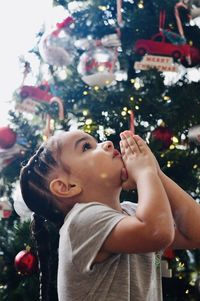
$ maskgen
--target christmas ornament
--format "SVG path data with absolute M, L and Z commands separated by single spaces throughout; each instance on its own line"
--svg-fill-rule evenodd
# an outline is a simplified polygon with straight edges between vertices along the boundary
M 46 86 L 46 89 L 41 89 L 40 86 L 36 87 L 35 86 L 31 86 L 23 85 L 25 86 L 21 86 L 18 93 L 19 93 L 20 99 L 16 104 L 16 109 L 21 112 L 31 113 L 34 114 L 36 108 L 39 103 L 49 103 L 52 97 L 53 99 L 54 95 L 49 92 L 49 88 L 50 87 Z
M 24 145 L 26 146 L 26 141 L 23 141 L 26 139 L 23 139 L 13 131 L 10 127 L 6 126 L 0 128 L 0 172 L 13 161 L 18 157 L 23 155 L 23 152 L 25 148 Z
M 160 142 L 161 145 L 160 145 L 162 149 L 164 148 L 168 148 L 172 143 L 172 139 L 173 135 L 172 131 L 168 128 L 163 126 L 160 126 L 153 130 L 152 134 L 152 138 L 155 142 L 156 141 Z
M 190 142 L 193 142 L 197 144 L 200 144 L 200 125 L 196 125 L 198 126 L 195 126 L 189 129 L 188 134 L 188 138 Z
M 9 202 L 5 196 L 3 197 L 1 197 L 0 200 L 0 220 L 1 218 L 5 219 L 9 218 L 11 216 L 13 209 L 12 211 L 12 206 L 10 202 Z
M 99 40 L 95 40 L 89 37 L 87 38 L 83 38 L 78 40 L 74 43 L 77 48 L 79 49 L 86 50 L 94 48 L 100 46 L 109 47 L 107 48 L 112 47 L 116 48 L 121 46 L 121 42 L 119 38 L 118 34 L 110 34 L 103 37 L 103 38 Z
M 175 257 L 175 253 L 173 249 L 169 247 L 164 251 L 163 256 L 165 258 L 170 259 L 174 259 Z
M 195 12 L 195 8 L 190 9 L 189 5 L 189 1 L 185 0 L 176 3 L 174 8 L 175 16 L 179 33 L 182 37 L 187 38 L 185 39 L 189 42 L 187 43 L 192 42 L 192 46 L 199 48 L 200 48 L 200 30 L 198 26 L 196 25 L 190 25 L 190 22 L 193 17 L 196 17 L 200 15 L 200 11 L 198 7 Z
M 49 90 L 49 85 L 46 83 L 45 85 L 37 87 L 31 86 L 22 86 L 20 89 L 19 93 L 21 100 L 21 101 L 16 104 L 16 109 L 22 112 L 35 113 L 36 106 L 40 103 L 45 103 L 49 105 L 50 105 L 54 102 L 58 103 L 59 109 L 59 118 L 60 120 L 64 119 L 64 112 L 63 103 L 61 99 L 57 97 L 54 96 Z
M 169 264 L 167 260 L 163 259 L 161 261 L 161 269 L 162 277 L 167 278 L 172 278 L 172 271 L 173 270 L 169 269 Z
M 59 104 L 58 105 L 59 111 L 58 110 L 59 114 L 59 120 L 63 120 L 64 118 L 64 110 L 63 103 L 61 99 L 57 97 L 53 97 L 52 99 L 51 97 L 50 104 L 55 103 Z M 48 113 L 47 115 L 46 124 L 46 130 L 45 128 L 44 134 L 47 138 L 51 135 L 54 129 L 55 128 L 51 128 L 51 117 Z
M 16 269 L 20 274 L 25 275 L 30 275 L 34 273 L 37 269 L 37 259 L 35 255 L 30 249 L 30 248 L 25 249 L 27 250 L 23 250 L 18 253 L 15 258 L 14 263 Z
M 141 61 L 136 61 L 134 64 L 134 69 L 137 70 L 148 70 L 154 68 L 161 72 L 178 72 L 178 70 L 177 63 L 176 65 L 171 57 L 154 55 L 148 55 L 146 54 L 142 59 Z
M 57 24 L 56 26 L 57 28 L 49 34 L 47 34 L 41 42 L 40 49 L 40 53 L 45 62 L 51 65 L 57 66 L 58 67 L 67 66 L 71 64 L 73 62 L 76 51 L 74 46 L 74 42 L 70 30 L 70 26 L 74 21 L 72 17 L 68 17 L 62 22 Z
M 151 39 L 143 39 L 137 40 L 134 46 L 134 51 L 138 54 L 142 56 L 146 55 L 144 54 L 149 54 L 167 56 L 171 57 L 175 60 L 180 60 L 178 61 L 187 60 L 189 65 L 191 62 L 190 49 L 190 45 L 186 44 L 186 40 L 181 36 L 169 30 L 165 30 L 164 28 L 165 18 L 166 16 L 164 11 L 160 11 L 159 32 L 151 37 Z
M 115 80 L 115 73 L 119 68 L 116 51 L 102 47 L 97 47 L 85 52 L 81 55 L 79 63 L 77 69 L 80 74 L 81 74 L 82 78 L 83 81 L 90 86 L 98 86 L 102 87 L 111 83 Z
M 11 128 L 6 126 L 7 127 L 1 127 L 0 130 L 0 148 L 4 149 L 8 149 L 12 147 L 15 144 L 17 135 L 16 134 Z
M 12 162 L 18 158 L 23 156 L 25 149 L 25 147 L 24 146 L 17 143 L 15 143 L 15 145 L 8 149 L 1 149 L 0 147 L 0 172 L 6 167 L 12 163 Z
M 22 223 L 25 221 L 29 221 L 31 220 L 32 212 L 27 206 L 24 201 L 21 193 L 20 184 L 18 180 L 15 184 L 15 188 L 14 186 L 12 197 L 14 202 L 13 206 L 15 211 L 19 216 Z

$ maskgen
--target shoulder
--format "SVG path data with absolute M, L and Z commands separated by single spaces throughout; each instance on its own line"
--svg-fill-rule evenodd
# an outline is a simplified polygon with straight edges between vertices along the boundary
M 115 210 L 108 206 L 101 203 L 95 202 L 91 202 L 89 203 L 79 203 L 75 204 L 71 211 L 67 214 L 65 218 L 64 223 L 61 229 L 67 227 L 74 230 L 76 229 L 77 230 L 85 226 L 86 227 L 92 225 L 94 227 L 102 225 L 102 223 L 107 224 L 111 219 L 114 223 L 115 220 L 119 220 L 124 217 L 124 215 L 116 210 Z

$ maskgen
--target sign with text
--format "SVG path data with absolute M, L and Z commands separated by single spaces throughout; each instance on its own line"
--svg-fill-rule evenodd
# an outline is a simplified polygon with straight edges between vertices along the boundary
M 141 61 L 136 61 L 134 65 L 134 68 L 137 70 L 148 70 L 154 68 L 155 68 L 159 71 L 164 72 L 177 72 L 178 70 L 177 65 L 175 65 L 172 57 L 160 56 L 149 55 L 145 55 Z

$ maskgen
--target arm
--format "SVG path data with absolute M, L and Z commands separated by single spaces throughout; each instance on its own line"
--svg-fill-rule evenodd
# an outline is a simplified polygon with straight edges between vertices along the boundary
M 168 197 L 170 204 L 175 223 L 176 223 L 176 233 L 174 242 L 171 247 L 178 248 L 184 248 L 188 249 L 193 248 L 200 248 L 200 205 L 196 203 L 194 199 L 172 180 L 167 176 L 159 169 L 159 175 Z
M 129 132 L 125 132 L 121 137 L 122 139 L 120 144 L 123 161 L 128 173 L 128 180 L 123 184 L 127 186 L 127 182 L 131 181 L 136 183 L 138 192 L 138 204 L 136 212 L 136 216 L 126 217 L 119 222 L 110 233 L 103 245 L 102 250 L 103 252 L 114 253 L 142 253 L 156 251 L 166 247 L 174 240 L 174 228 L 173 219 L 168 199 L 158 174 L 157 167 L 154 157 L 150 150 L 142 139 L 137 136 L 130 136 Z

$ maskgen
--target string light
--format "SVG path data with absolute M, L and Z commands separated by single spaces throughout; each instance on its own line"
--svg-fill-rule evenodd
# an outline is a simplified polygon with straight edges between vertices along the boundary
M 140 1 L 138 4 L 138 8 L 143 9 L 144 8 L 144 4 L 143 1 Z
M 83 110 L 83 116 L 87 116 L 88 115 L 88 111 L 87 110 Z
M 169 96 L 165 95 L 163 98 L 163 100 L 167 103 L 171 103 L 171 98 Z
M 88 93 L 89 92 L 85 91 L 84 90 L 83 95 L 88 95 Z
M 99 10 L 106 11 L 107 10 L 107 6 L 98 6 Z
M 173 164 L 175 162 L 171 161 L 168 161 L 167 163 L 167 167 L 170 168 Z
M 99 86 L 94 86 L 94 90 L 97 91 L 99 90 Z
M 91 125 L 92 123 L 92 119 L 87 119 L 85 122 L 86 125 Z
M 138 90 L 139 90 L 141 86 L 139 82 L 135 82 L 134 85 L 135 89 Z
M 177 137 L 173 136 L 172 139 L 173 143 L 177 144 L 179 141 Z

